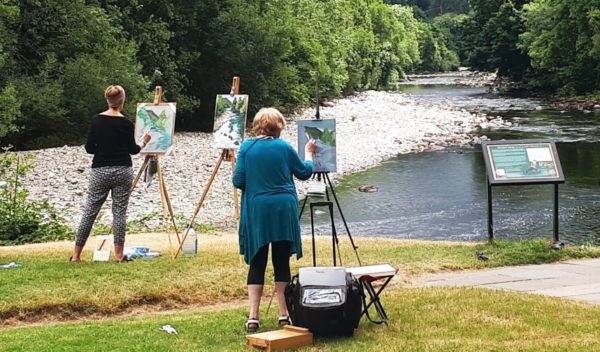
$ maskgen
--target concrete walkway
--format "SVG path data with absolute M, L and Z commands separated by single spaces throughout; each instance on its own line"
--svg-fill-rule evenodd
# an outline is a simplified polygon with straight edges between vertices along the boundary
M 587 302 L 593 304 L 600 304 L 600 259 L 590 259 L 588 260 L 573 260 L 549 264 L 516 266 L 474 271 L 464 271 L 451 273 L 435 274 L 422 277 L 414 284 L 421 287 L 444 286 L 468 286 L 515 291 L 552 296 Z

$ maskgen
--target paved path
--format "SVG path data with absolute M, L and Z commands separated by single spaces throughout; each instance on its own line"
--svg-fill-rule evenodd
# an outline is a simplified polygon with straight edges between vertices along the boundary
M 464 271 L 452 273 L 434 274 L 420 278 L 415 284 L 422 287 L 443 286 L 469 286 L 516 291 L 553 296 L 587 302 L 593 304 L 600 304 L 600 259 L 590 259 L 588 260 L 573 260 L 549 264 L 516 266 L 474 271 Z

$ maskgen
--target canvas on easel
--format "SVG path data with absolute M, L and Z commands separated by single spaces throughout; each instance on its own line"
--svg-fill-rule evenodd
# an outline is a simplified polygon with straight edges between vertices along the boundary
M 214 147 L 218 149 L 238 149 L 244 139 L 245 124 L 249 98 L 248 95 L 223 94 L 216 96 L 214 128 Z
M 311 139 L 315 140 L 317 148 L 313 156 L 313 170 L 315 173 L 320 172 L 336 172 L 337 167 L 336 156 L 336 126 L 335 119 L 313 119 L 309 120 L 297 120 L 298 132 L 298 152 L 301 159 L 304 160 L 304 148 L 307 142 Z
M 145 133 L 149 132 L 151 136 L 150 142 L 142 149 L 140 153 L 145 154 L 162 154 L 167 153 L 173 144 L 173 139 L 175 123 L 176 103 L 161 103 L 157 104 L 151 103 L 139 103 L 137 106 L 135 129 L 135 140 L 139 141 Z

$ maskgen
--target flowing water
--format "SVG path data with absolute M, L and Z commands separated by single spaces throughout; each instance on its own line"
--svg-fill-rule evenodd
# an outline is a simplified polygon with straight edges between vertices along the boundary
M 439 240 L 487 240 L 487 215 L 486 174 L 481 145 L 470 148 L 451 148 L 444 151 L 401 155 L 367 171 L 346 177 L 334 188 L 352 236 L 386 236 L 402 238 Z M 506 139 L 553 139 L 556 143 L 566 182 L 559 186 L 559 232 L 561 241 L 571 244 L 600 244 L 600 114 L 575 111 L 560 111 L 553 109 L 546 102 L 525 98 L 513 98 L 487 92 L 487 88 L 466 87 L 451 84 L 453 76 L 417 79 L 412 85 L 403 86 L 402 90 L 429 104 L 449 105 L 470 110 L 476 109 L 512 122 L 512 126 L 495 130 L 487 130 L 480 132 L 493 140 Z M 499 239 L 545 238 L 551 240 L 553 232 L 553 185 L 531 185 L 527 186 L 499 186 L 493 188 L 494 236 Z M 316 217 L 316 233 L 325 235 L 331 232 L 327 214 L 320 213 Z M 303 233 L 311 233 L 308 205 L 302 217 Z M 378 186 L 378 192 L 368 193 L 357 190 L 363 184 Z M 336 213 L 336 228 L 342 237 L 345 233 L 340 216 Z

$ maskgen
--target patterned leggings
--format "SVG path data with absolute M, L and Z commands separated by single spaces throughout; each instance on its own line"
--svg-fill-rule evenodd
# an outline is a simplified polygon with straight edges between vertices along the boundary
M 125 241 L 126 223 L 126 215 L 133 177 L 133 169 L 129 166 L 108 166 L 106 167 L 92 168 L 89 183 L 89 187 L 86 205 L 83 213 L 76 240 L 76 245 L 80 247 L 84 246 L 88 238 L 95 220 L 110 191 L 111 193 L 112 203 L 114 246 L 123 246 Z

